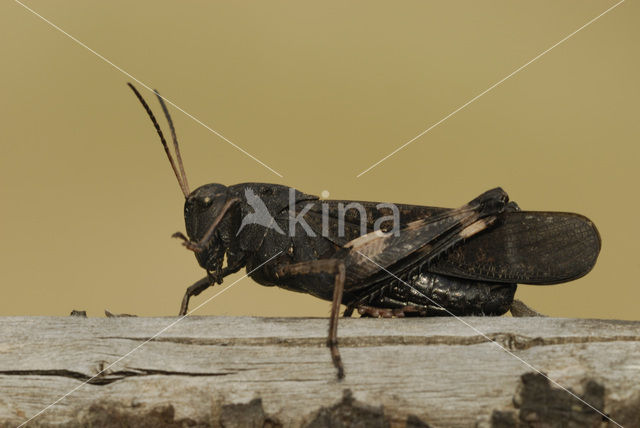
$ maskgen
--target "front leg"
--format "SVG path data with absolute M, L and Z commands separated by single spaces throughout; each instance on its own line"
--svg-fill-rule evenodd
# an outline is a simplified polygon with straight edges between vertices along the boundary
M 337 375 L 338 379 L 344 378 L 344 368 L 338 347 L 337 332 L 340 306 L 344 289 L 345 277 L 345 265 L 341 260 L 335 259 L 321 259 L 279 266 L 276 270 L 277 277 L 306 275 L 317 273 L 325 273 L 334 274 L 335 278 L 328 337 L 327 344 L 330 350 L 333 363 L 338 371 Z
M 189 301 L 192 296 L 197 296 L 209 287 L 215 285 L 216 283 L 221 284 L 224 277 L 230 274 L 237 272 L 242 266 L 231 267 L 227 266 L 222 269 L 219 274 L 215 275 L 208 273 L 208 275 L 187 288 L 181 304 L 179 316 L 183 316 L 187 314 L 188 310 Z
M 181 304 L 179 316 L 186 316 L 188 309 L 189 300 L 192 296 L 196 296 L 206 289 L 215 284 L 208 275 L 201 279 L 192 285 L 188 287 L 186 291 Z

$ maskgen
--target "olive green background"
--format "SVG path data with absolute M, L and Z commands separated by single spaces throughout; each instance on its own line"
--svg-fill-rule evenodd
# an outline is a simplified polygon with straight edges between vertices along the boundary
M 573 211 L 589 216 L 599 228 L 604 245 L 596 268 L 582 280 L 550 287 L 519 286 L 517 297 L 552 316 L 638 319 L 640 233 L 638 229 L 639 81 L 640 5 L 627 1 L 360 178 L 357 174 L 616 3 L 608 1 L 574 1 L 238 2 L 64 1 L 29 0 L 27 5 L 144 83 L 159 89 L 165 96 L 282 174 L 277 176 L 172 107 L 191 188 L 209 182 L 233 183 L 252 181 L 283 183 L 317 195 L 327 189 L 333 198 L 387 201 L 455 207 L 500 184 L 523 209 Z M 175 315 L 186 286 L 204 276 L 193 256 L 169 235 L 184 228 L 181 194 L 151 124 L 125 83 L 130 79 L 11 0 L 0 2 L 0 202 L 0 315 L 66 315 L 73 309 L 87 310 L 90 316 L 101 316 L 104 309 L 141 315 Z M 330 304 L 311 297 L 258 285 L 246 278 L 198 310 L 197 314 L 326 316 Z M 215 294 L 212 288 L 193 300 L 192 308 Z M 150 92 L 144 92 L 157 114 L 161 112 Z M 227 277 L 225 286 L 242 276 Z

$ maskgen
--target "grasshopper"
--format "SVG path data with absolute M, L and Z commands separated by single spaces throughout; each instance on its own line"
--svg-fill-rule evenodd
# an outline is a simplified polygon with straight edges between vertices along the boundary
M 172 119 L 162 98 L 156 94 L 171 130 L 175 153 L 173 157 L 160 127 L 149 106 L 133 85 L 129 84 L 153 123 L 185 198 L 184 211 L 186 234 L 178 232 L 172 236 L 182 239 L 185 247 L 194 252 L 198 263 L 207 273 L 203 278 L 186 289 L 179 315 L 186 315 L 190 298 L 223 281 L 225 277 L 244 268 L 257 283 L 309 294 L 332 302 L 327 343 L 339 379 L 345 376 L 339 350 L 337 330 L 340 306 L 347 305 L 343 316 L 351 316 L 356 309 L 362 316 L 387 317 L 449 315 L 502 315 L 512 307 L 517 284 L 547 285 L 574 280 L 588 273 L 595 264 L 602 243 L 594 223 L 582 215 L 562 212 L 522 211 L 501 188 L 492 189 L 456 209 L 415 205 L 357 201 L 325 200 L 283 185 L 263 183 L 245 183 L 228 186 L 211 182 L 190 192 Z

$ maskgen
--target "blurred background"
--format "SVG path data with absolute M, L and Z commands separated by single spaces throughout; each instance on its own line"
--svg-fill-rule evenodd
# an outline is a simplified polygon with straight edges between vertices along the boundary
M 172 107 L 191 189 L 208 182 L 231 184 L 250 181 L 282 183 L 316 195 L 326 190 L 332 198 L 383 201 L 457 207 L 493 186 L 502 186 L 523 209 L 579 212 L 591 218 L 600 230 L 604 246 L 594 271 L 578 281 L 549 287 L 520 286 L 516 295 L 541 312 L 554 316 L 638 319 L 640 231 L 638 227 L 639 137 L 640 4 L 627 1 L 360 178 L 356 175 L 616 3 L 603 0 L 402 2 L 271 2 L 64 1 L 28 0 L 28 6 L 235 143 L 284 176 L 279 177 Z M 193 255 L 169 235 L 184 228 L 183 198 L 149 119 L 124 83 L 132 80 L 13 1 L 0 2 L 0 114 L 2 138 L 0 144 L 0 315 L 68 315 L 72 309 L 87 310 L 90 316 L 102 316 L 104 310 L 142 315 L 176 315 L 186 287 L 204 275 Z M 246 278 L 196 312 L 203 315 L 327 316 L 330 304 L 305 295 L 261 286 Z M 216 292 L 211 288 L 192 301 L 192 308 Z M 142 91 L 158 115 L 161 111 L 150 92 Z M 228 285 L 244 273 L 225 279 Z

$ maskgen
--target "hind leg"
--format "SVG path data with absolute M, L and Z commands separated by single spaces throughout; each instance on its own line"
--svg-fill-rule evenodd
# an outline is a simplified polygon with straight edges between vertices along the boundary
M 306 275 L 321 273 L 326 273 L 334 275 L 334 285 L 328 336 L 327 345 L 329 347 L 333 363 L 337 370 L 337 375 L 338 379 L 344 378 L 344 368 L 338 346 L 338 338 L 337 334 L 339 315 L 339 311 L 342 300 L 346 275 L 344 262 L 337 259 L 321 259 L 296 263 L 280 265 L 276 270 L 276 275 L 280 280 L 290 277 L 296 277 L 300 278 Z

